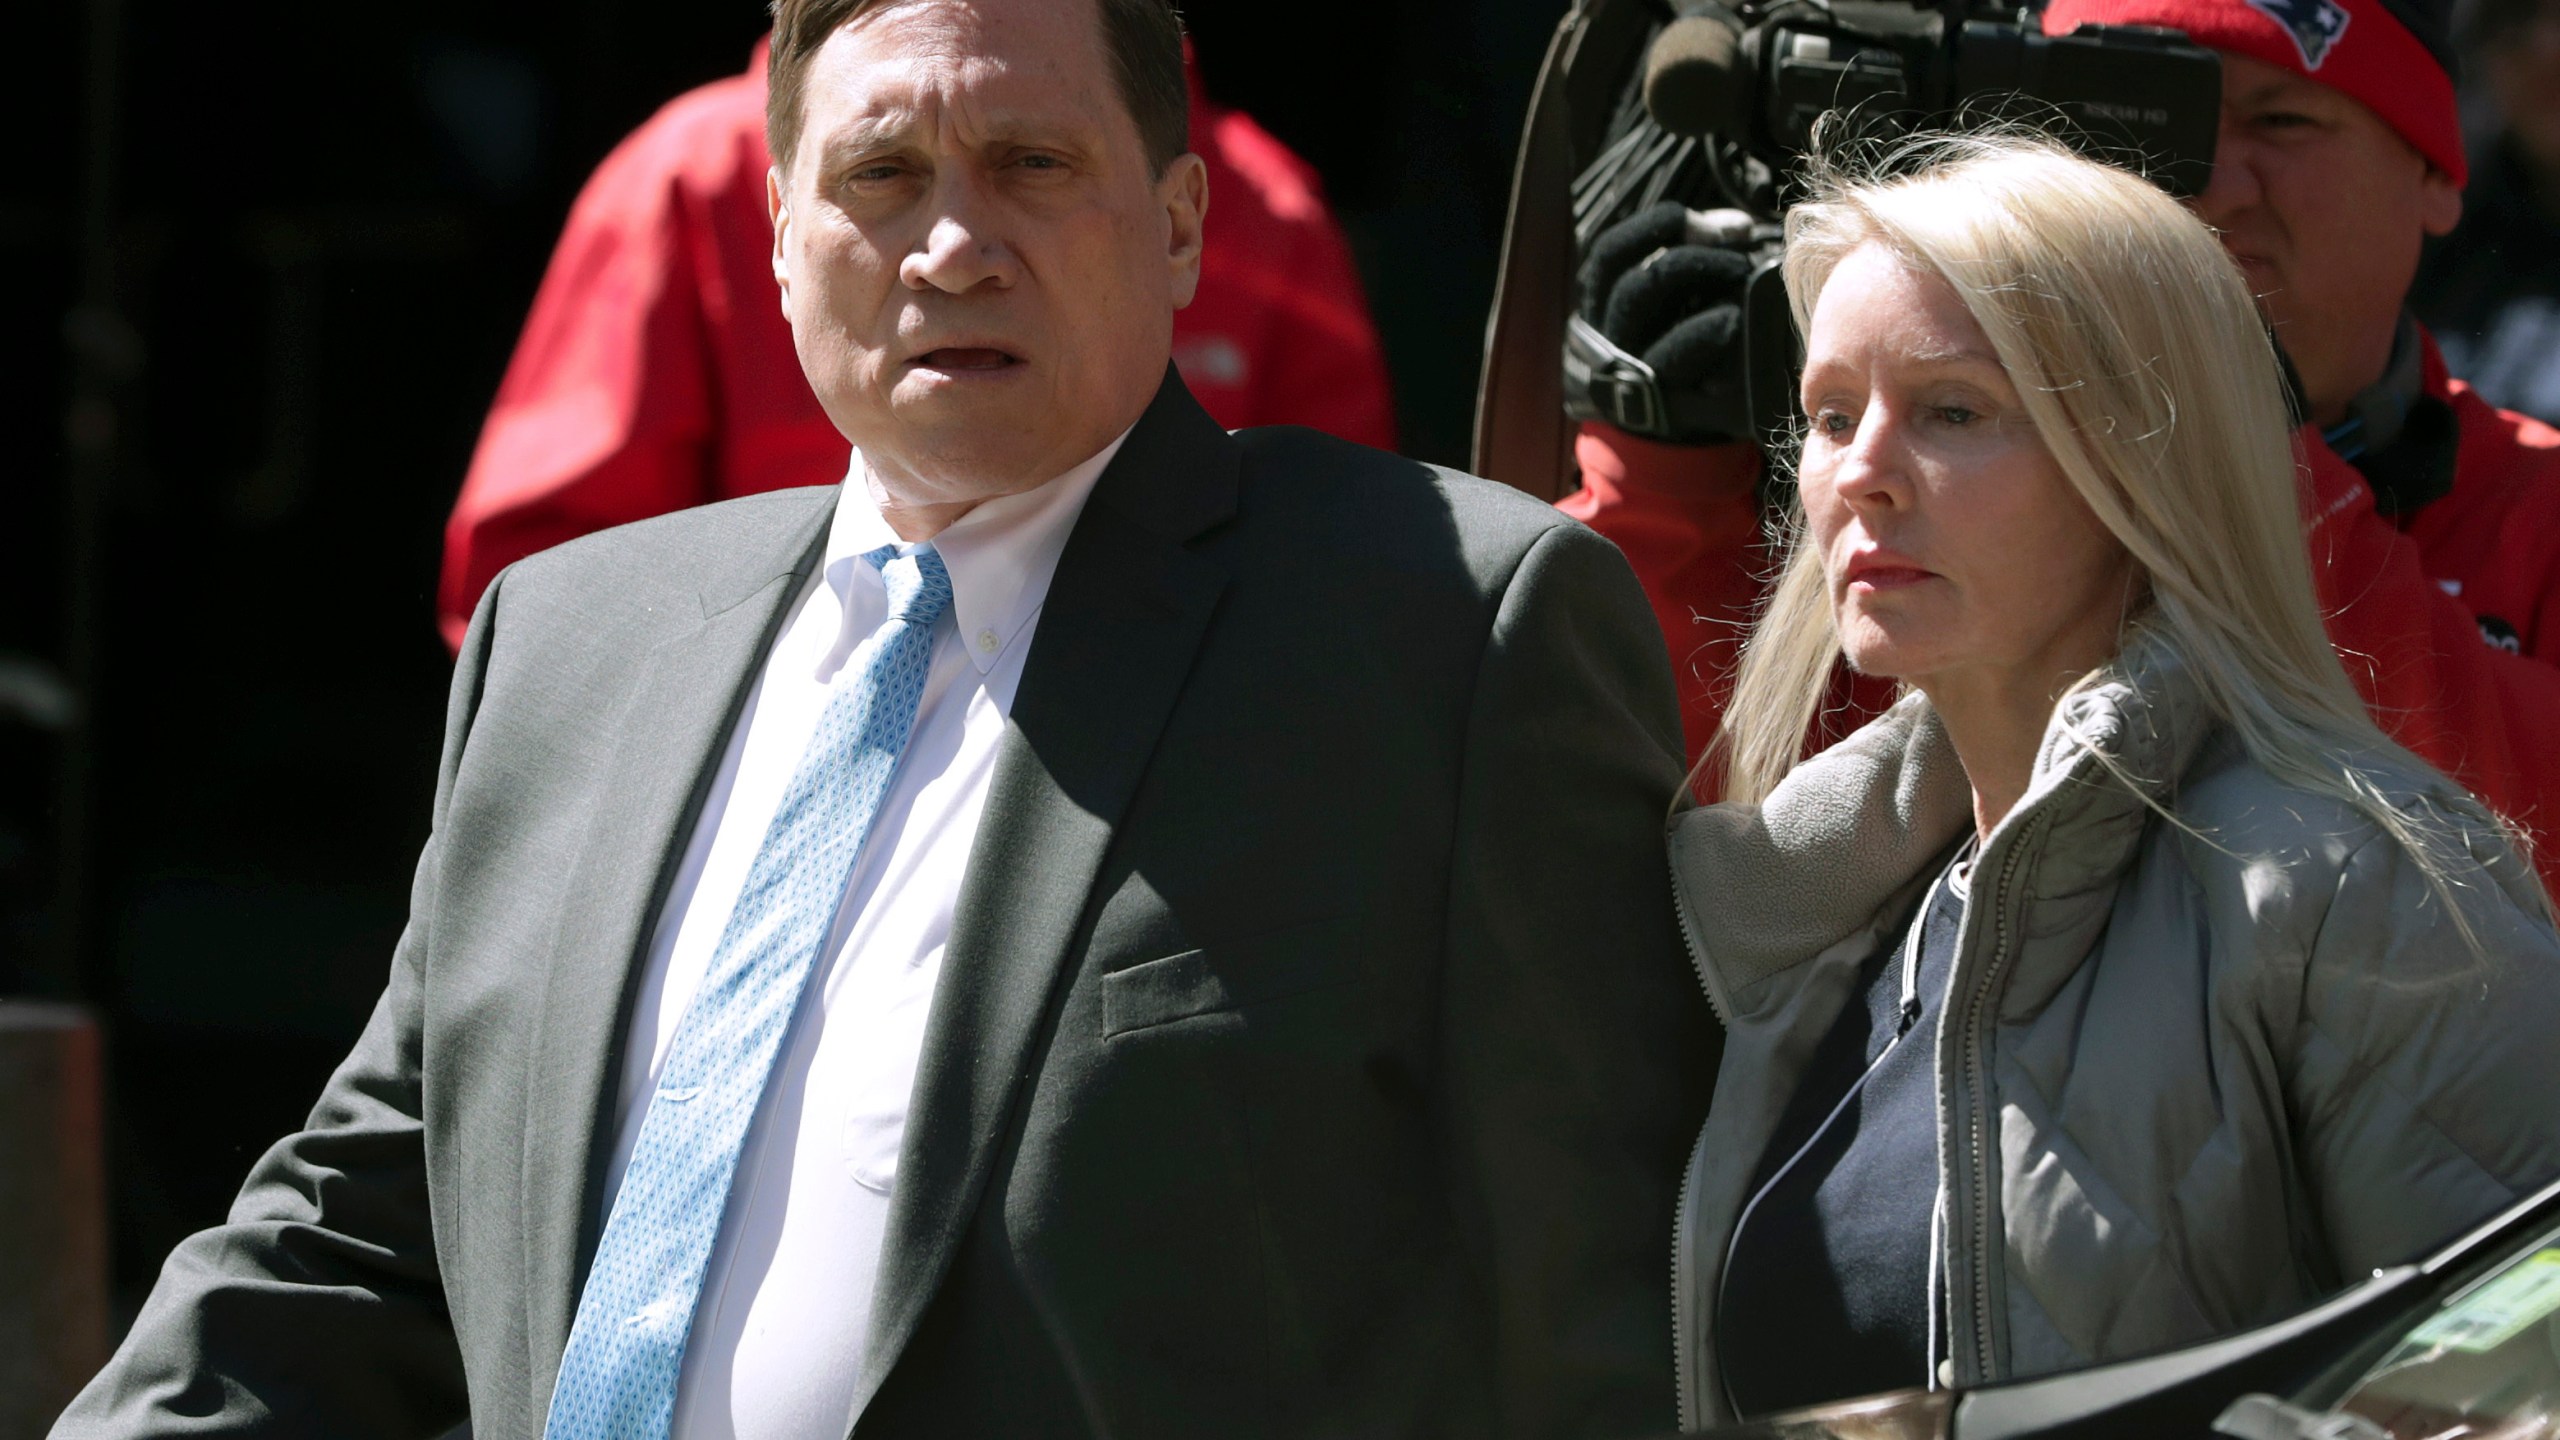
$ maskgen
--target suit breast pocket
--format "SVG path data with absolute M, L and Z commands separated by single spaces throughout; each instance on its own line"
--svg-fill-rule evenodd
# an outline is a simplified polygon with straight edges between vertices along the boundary
M 1104 1039 L 1108 1039 L 1184 1019 L 1248 1007 L 1346 984 L 1361 977 L 1357 917 L 1344 915 L 1239 937 L 1104 973 L 1101 980 Z

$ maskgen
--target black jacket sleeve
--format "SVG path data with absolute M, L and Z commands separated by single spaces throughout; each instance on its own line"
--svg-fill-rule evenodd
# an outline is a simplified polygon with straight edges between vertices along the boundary
M 1572 524 L 1549 530 L 1530 546 L 1503 596 L 1476 679 L 1467 739 L 1444 973 L 1443 1091 L 1450 1118 L 1454 1209 L 1487 1274 L 1505 1435 L 1626 1436 L 1675 1428 L 1669 1284 L 1677 1177 L 1702 1115 L 1719 1045 L 1677 933 L 1662 832 L 1681 779 L 1681 741 L 1664 648 L 1646 601 L 1621 555 L 1591 532 Z

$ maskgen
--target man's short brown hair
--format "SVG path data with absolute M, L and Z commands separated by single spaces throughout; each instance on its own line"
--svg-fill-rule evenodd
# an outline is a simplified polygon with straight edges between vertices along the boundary
M 1125 108 L 1136 125 L 1155 175 L 1188 148 L 1188 93 L 1183 61 L 1181 22 L 1171 0 L 1091 0 L 1099 9 L 1103 40 Z M 778 162 L 787 165 L 798 141 L 804 112 L 805 80 L 811 61 L 830 35 L 881 0 L 771 0 L 774 25 L 770 54 L 766 121 L 768 148 Z

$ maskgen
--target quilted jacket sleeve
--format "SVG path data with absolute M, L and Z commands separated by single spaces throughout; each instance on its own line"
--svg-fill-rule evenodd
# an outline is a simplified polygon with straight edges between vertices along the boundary
M 2417 1256 L 2560 1174 L 2560 1025 L 2560 944 L 2522 863 L 2480 841 L 2485 865 L 2454 877 L 2478 945 L 2468 944 L 2421 870 L 2389 836 L 2377 836 L 2357 850 L 2346 865 L 2308 956 L 2290 1073 L 2297 1159 L 2341 1280 Z

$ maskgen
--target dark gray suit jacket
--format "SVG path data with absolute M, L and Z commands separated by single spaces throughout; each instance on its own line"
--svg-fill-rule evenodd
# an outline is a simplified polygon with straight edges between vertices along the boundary
M 1675 1174 L 1702 1112 L 1713 1042 L 1672 922 L 1661 823 L 1678 781 L 1676 714 L 1660 636 L 1626 564 L 1608 544 L 1521 495 L 1295 429 L 1223 434 L 1172 378 L 1091 494 L 1057 567 L 1000 755 L 934 1002 L 899 1172 L 871 1350 L 861 1365 L 861 1436 L 1610 1435 L 1669 1427 L 1673 1410 L 1668 1290 Z M 835 492 L 807 489 L 742 500 L 590 536 L 509 569 L 482 603 L 458 666 L 430 839 L 384 998 L 307 1125 L 257 1164 L 227 1224 L 181 1246 L 117 1357 L 69 1411 L 56 1435 L 429 1436 L 469 1414 L 480 1440 L 538 1434 L 601 1218 L 600 1183 L 637 964 L 744 693 L 822 546 Z

